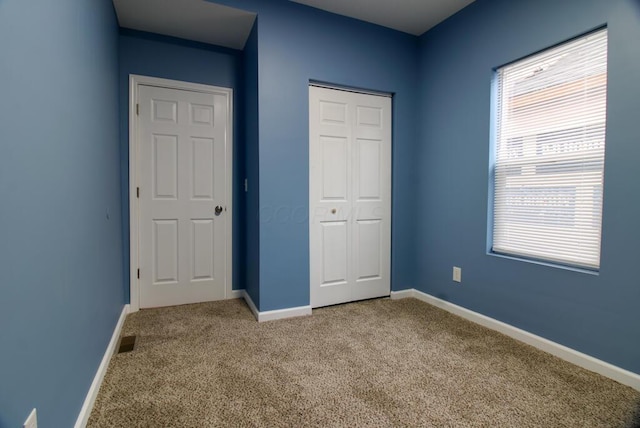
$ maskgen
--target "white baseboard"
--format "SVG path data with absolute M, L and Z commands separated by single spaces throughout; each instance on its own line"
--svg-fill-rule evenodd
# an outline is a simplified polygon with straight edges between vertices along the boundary
M 392 292 L 391 299 L 399 299 L 412 297 L 425 302 L 488 328 L 494 330 L 546 352 L 581 367 L 609 378 L 640 391 L 640 375 L 616 366 L 565 346 L 510 325 L 433 296 L 415 289 Z
M 248 293 L 244 290 L 242 290 L 242 296 L 245 301 L 246 302 L 257 321 L 260 321 L 259 316 L 259 312 L 257 308 Z
M 264 322 L 296 317 L 312 315 L 311 306 L 296 307 L 278 310 L 266 311 L 260 312 L 257 308 L 249 295 L 245 290 L 241 290 L 243 294 L 243 297 L 258 322 Z
M 263 322 L 276 320 L 297 317 L 304 316 L 308 316 L 312 314 L 312 310 L 311 306 L 302 306 L 300 307 L 296 307 L 278 310 L 260 312 L 258 321 Z
M 239 299 L 244 297 L 244 290 L 232 290 L 231 295 L 229 298 L 230 299 Z
M 414 292 L 417 290 L 413 289 L 407 289 L 409 290 L 396 291 L 392 291 L 389 297 L 393 300 L 397 300 L 407 298 L 411 298 L 415 297 Z
M 115 352 L 126 316 L 129 313 L 130 305 L 126 304 L 123 308 L 111 338 L 86 397 L 74 427 L 77 428 L 85 428 L 89 418 L 99 391 L 101 385 L 105 375 L 112 356 Z

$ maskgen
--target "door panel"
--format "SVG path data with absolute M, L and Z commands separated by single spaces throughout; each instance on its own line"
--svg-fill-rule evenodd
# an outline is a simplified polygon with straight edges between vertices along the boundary
M 152 102 L 153 115 L 152 116 L 154 122 L 168 122 L 177 123 L 177 115 L 178 103 L 174 101 L 163 100 L 159 99 L 153 99 Z
M 155 199 L 177 199 L 178 183 L 177 171 L 178 154 L 177 152 L 178 146 L 177 142 L 179 138 L 175 135 L 153 135 L 153 187 Z
M 348 180 L 347 157 L 347 138 L 338 137 L 340 138 L 323 136 L 320 139 L 321 150 L 322 156 L 321 160 L 322 166 L 322 196 L 324 201 L 335 200 L 347 200 L 347 184 Z
M 212 251 L 215 251 L 214 246 L 214 224 L 212 220 L 208 219 L 192 220 L 192 240 L 193 244 L 192 271 L 192 280 L 210 280 L 214 279 L 214 260 L 211 256 Z
M 140 187 L 139 216 L 140 308 L 174 305 L 224 299 L 226 292 L 226 213 L 215 216 L 215 206 L 227 206 L 227 178 L 226 163 L 228 110 L 226 94 L 214 94 L 139 85 L 139 181 Z
M 311 306 L 317 307 L 363 299 L 390 295 L 391 143 L 391 102 L 390 98 L 322 88 L 310 87 L 310 258 Z
M 213 118 L 214 120 L 214 110 L 213 106 L 207 105 L 203 105 L 191 104 L 190 113 L 191 125 L 200 125 L 209 126 L 213 127 L 214 125 Z
M 347 121 L 347 103 L 324 101 L 320 100 L 320 121 L 325 124 L 342 124 L 344 125 Z
M 377 128 L 382 128 L 382 120 L 383 114 L 382 109 L 378 107 L 357 106 L 357 122 L 358 126 L 369 126 Z
M 192 199 L 205 200 L 214 200 L 214 195 L 213 193 L 215 180 L 213 167 L 214 163 L 214 140 L 207 138 L 192 138 L 192 166 L 193 176 L 191 193 Z
M 356 191 L 358 192 L 356 196 L 358 200 L 380 200 L 381 194 L 380 192 L 381 188 L 381 163 L 381 140 L 371 140 L 357 139 L 358 173 Z
M 349 223 L 346 221 L 327 221 L 320 223 L 321 234 L 320 245 L 321 260 L 320 285 L 321 291 L 320 298 L 323 306 L 334 304 L 349 298 L 349 276 L 350 265 L 348 255 L 350 251 L 350 242 Z
M 324 222 L 321 224 L 322 230 L 322 252 L 323 256 L 322 267 L 322 285 L 329 285 L 339 283 L 346 283 L 348 279 L 347 270 L 347 247 L 348 227 L 347 222 L 341 221 L 336 222 Z
M 153 242 L 153 254 L 155 278 L 154 284 L 165 283 L 178 283 L 178 227 L 177 220 L 173 219 L 165 220 L 153 220 L 154 229 Z
M 382 254 L 381 241 L 381 222 L 378 220 L 373 220 L 369 221 L 356 221 L 357 235 L 357 249 L 356 253 L 358 257 L 356 280 L 367 279 L 379 279 L 381 276 L 381 258 Z

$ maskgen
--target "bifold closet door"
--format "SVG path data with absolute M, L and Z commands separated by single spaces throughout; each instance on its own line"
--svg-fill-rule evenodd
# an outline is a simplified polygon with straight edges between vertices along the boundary
M 318 307 L 390 295 L 391 191 L 391 98 L 367 94 L 310 86 L 310 139 L 310 281 L 311 307 Z

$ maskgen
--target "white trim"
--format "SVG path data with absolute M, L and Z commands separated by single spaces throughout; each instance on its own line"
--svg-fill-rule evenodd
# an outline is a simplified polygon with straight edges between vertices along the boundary
M 247 290 L 242 290 L 242 297 L 245 301 L 249 307 L 254 316 L 258 322 L 260 321 L 259 316 L 259 312 L 256 306 L 249 295 L 246 291 Z
M 139 98 L 138 87 L 142 85 L 207 93 L 225 94 L 227 98 L 228 116 L 227 128 L 228 132 L 228 144 L 226 148 L 227 189 L 227 205 L 226 258 L 225 299 L 239 298 L 233 293 L 232 276 L 233 265 L 232 261 L 233 253 L 232 239 L 233 223 L 233 149 L 234 145 L 233 126 L 233 89 L 145 76 L 130 74 L 129 79 L 129 201 L 130 211 L 129 215 L 130 237 L 130 312 L 139 311 L 139 284 L 137 276 L 137 267 L 139 266 L 138 217 L 139 212 L 136 191 L 138 185 L 137 166 L 138 159 L 137 152 L 138 146 L 137 135 L 138 117 L 136 113 L 136 106 Z
M 242 291 L 242 296 L 246 302 L 254 316 L 258 322 L 264 322 L 303 316 L 308 316 L 312 314 L 312 310 L 311 306 L 304 306 L 261 312 L 259 311 L 246 290 L 239 290 Z
M 391 300 L 396 300 L 415 297 L 414 294 L 415 290 L 413 289 L 408 289 L 410 290 L 392 291 L 390 295 Z
M 230 299 L 240 299 L 244 297 L 244 290 L 232 290 Z
M 76 428 L 83 428 L 86 426 L 105 375 L 106 373 L 112 356 L 115 352 L 123 325 L 130 308 L 128 304 L 123 307 L 121 314 L 115 327 L 110 341 L 105 352 L 86 397 L 78 417 L 74 426 Z
M 334 84 L 311 80 L 308 85 L 311 86 L 328 89 L 337 90 L 345 92 L 349 92 L 367 95 L 380 96 L 389 98 L 393 98 L 393 93 L 371 90 L 356 88 Z
M 392 292 L 391 299 L 398 299 L 412 297 L 452 313 L 468 320 L 506 335 L 588 370 L 599 374 L 640 391 L 640 374 L 629 371 L 557 343 L 497 320 L 430 295 L 415 289 Z
M 258 321 L 263 322 L 276 320 L 296 317 L 307 316 L 312 315 L 312 310 L 311 306 L 302 306 L 300 307 L 296 307 L 278 310 L 267 311 L 263 312 L 259 312 L 259 317 Z
M 136 194 L 136 189 L 138 180 L 136 166 L 138 161 L 137 150 L 137 121 L 136 108 L 138 97 L 138 83 L 136 76 L 130 75 L 129 82 L 129 136 L 128 140 L 129 152 L 129 217 L 130 239 L 130 307 L 132 312 L 139 311 L 139 287 L 137 275 L 138 257 L 138 206 Z

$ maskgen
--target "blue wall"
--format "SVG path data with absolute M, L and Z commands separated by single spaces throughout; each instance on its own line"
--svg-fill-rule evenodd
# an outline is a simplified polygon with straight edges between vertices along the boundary
M 259 147 L 258 84 L 258 21 L 257 19 L 246 43 L 243 55 L 245 98 L 245 107 L 243 120 L 245 131 L 245 176 L 248 181 L 248 191 L 245 195 L 246 213 L 244 228 L 245 238 L 243 244 L 243 265 L 241 269 L 243 276 L 243 284 L 254 303 L 259 306 L 260 302 L 260 286 L 259 269 L 260 263 L 259 232 L 260 228 L 259 219 Z
M 0 428 L 21 427 L 33 407 L 37 408 L 40 427 L 71 427 L 75 422 L 123 307 L 118 128 L 117 65 L 117 25 L 111 0 L 86 1 L 82 0 L 44 1 L 0 0 L 0 142 L 2 149 L 0 161 L 0 347 Z
M 417 245 L 421 261 L 417 284 L 421 290 L 521 328 L 640 374 L 640 286 L 636 269 L 640 260 L 640 130 L 640 84 L 640 3 L 636 0 L 537 0 L 523 1 L 501 0 L 479 0 L 421 37 L 420 176 Z M 605 189 L 601 268 L 599 276 L 486 255 L 488 212 L 491 84 L 492 69 L 605 24 L 609 27 L 609 70 L 607 139 L 605 173 Z M 454 285 L 451 279 L 453 265 L 463 267 L 462 285 Z
M 393 104 L 393 150 L 392 287 L 396 290 L 413 286 L 413 263 L 412 226 L 415 220 L 411 206 L 414 200 L 412 175 L 415 143 L 417 139 L 417 38 L 405 34 L 287 2 L 274 2 L 260 17 L 259 63 L 260 67 L 260 198 L 261 217 L 260 238 L 260 311 L 309 305 L 309 228 L 307 219 L 309 178 L 308 84 L 310 79 L 394 93 Z
M 122 229 L 124 274 L 123 278 L 125 300 L 129 302 L 129 266 L 130 262 L 129 243 L 129 132 L 128 109 L 129 91 L 129 74 L 133 74 L 163 78 L 230 88 L 234 89 L 234 160 L 233 197 L 234 201 L 233 284 L 235 289 L 244 288 L 241 276 L 243 247 L 244 199 L 241 182 L 244 177 L 244 127 L 240 125 L 243 111 L 242 80 L 242 56 L 240 51 L 143 32 L 120 29 L 119 45 L 120 145 L 120 155 L 123 231 Z
M 286 1 L 223 0 L 228 5 L 257 12 L 259 19 L 258 55 L 259 75 L 259 124 L 260 294 L 259 309 L 263 311 L 309 305 L 309 242 L 308 209 L 309 158 L 308 147 L 308 86 L 310 79 L 355 87 L 394 93 L 393 166 L 392 289 L 414 287 L 415 257 L 413 234 L 415 196 L 413 192 L 415 177 L 414 152 L 418 135 L 417 129 L 418 39 L 409 35 Z

